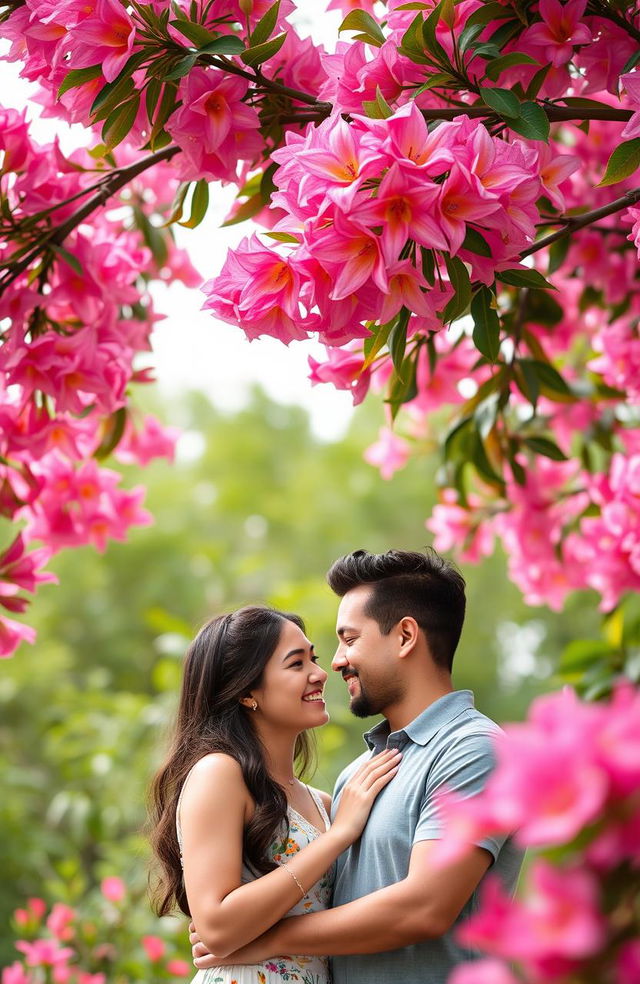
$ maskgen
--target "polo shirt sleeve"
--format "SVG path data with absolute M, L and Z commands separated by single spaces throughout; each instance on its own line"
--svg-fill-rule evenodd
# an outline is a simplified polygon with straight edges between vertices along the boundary
M 435 801 L 435 793 L 445 788 L 463 798 L 473 797 L 482 791 L 495 765 L 494 741 L 495 735 L 487 733 L 477 733 L 462 736 L 446 747 L 434 762 L 429 772 L 412 843 L 443 838 L 443 827 Z M 489 851 L 494 862 L 508 836 L 498 834 L 478 840 L 477 845 Z

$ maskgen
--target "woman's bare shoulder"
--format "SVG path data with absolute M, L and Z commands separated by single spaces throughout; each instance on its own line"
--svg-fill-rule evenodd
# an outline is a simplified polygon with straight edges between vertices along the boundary
M 192 768 L 185 782 L 185 798 L 191 798 L 223 793 L 247 794 L 247 790 L 240 764 L 233 756 L 223 752 L 213 752 L 205 755 L 198 760 Z
M 322 802 L 324 807 L 328 814 L 330 813 L 332 803 L 332 799 L 331 795 L 323 790 L 319 789 L 315 787 L 311 787 L 315 793 L 319 796 Z

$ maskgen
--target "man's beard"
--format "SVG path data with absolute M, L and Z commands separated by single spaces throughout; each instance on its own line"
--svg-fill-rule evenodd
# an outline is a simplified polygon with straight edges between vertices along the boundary
M 364 718 L 384 713 L 384 709 L 401 697 L 401 690 L 398 686 L 394 687 L 389 687 L 386 692 L 371 693 L 366 690 L 359 675 L 358 678 L 360 693 L 351 699 L 349 706 L 350 713 L 359 718 Z

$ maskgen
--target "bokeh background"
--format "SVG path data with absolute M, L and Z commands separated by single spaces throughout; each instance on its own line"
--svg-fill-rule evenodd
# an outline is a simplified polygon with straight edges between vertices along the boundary
M 88 548 L 58 555 L 51 564 L 61 584 L 41 588 L 30 612 L 39 639 L 4 663 L 0 677 L 0 921 L 0 967 L 15 959 L 10 914 L 31 895 L 89 909 L 104 877 L 118 876 L 128 886 L 122 914 L 132 941 L 160 930 L 147 900 L 148 853 L 144 832 L 146 790 L 164 751 L 179 687 L 182 659 L 188 642 L 205 618 L 249 602 L 264 601 L 302 614 L 326 668 L 334 651 L 335 599 L 323 580 L 332 559 L 352 549 L 420 548 L 431 541 L 423 523 L 435 501 L 434 474 L 440 462 L 428 448 L 386 482 L 361 454 L 375 439 L 385 411 L 375 400 L 355 410 L 342 437 L 321 438 L 303 407 L 279 403 L 255 385 L 235 411 L 218 409 L 203 392 L 147 391 L 148 408 L 183 429 L 175 464 L 158 461 L 143 472 L 123 467 L 128 487 L 144 481 L 155 525 L 134 531 L 127 544 L 111 544 L 103 556 Z M 504 558 L 498 553 L 481 566 L 464 568 L 468 584 L 468 616 L 455 667 L 455 686 L 475 690 L 477 706 L 500 722 L 522 718 L 533 695 L 558 686 L 553 674 L 562 649 L 577 634 L 599 633 L 595 600 L 581 594 L 559 615 L 526 607 L 507 578 Z M 327 684 L 331 723 L 319 732 L 319 762 L 314 784 L 329 789 L 343 765 L 361 751 L 363 722 L 349 717 L 340 677 Z M 188 956 L 183 920 L 166 920 L 161 933 L 173 932 L 179 952 Z M 109 926 L 98 922 L 95 936 L 109 935 Z

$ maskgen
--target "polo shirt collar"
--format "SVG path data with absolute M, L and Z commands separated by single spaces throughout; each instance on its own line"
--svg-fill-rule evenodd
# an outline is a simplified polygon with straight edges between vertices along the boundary
M 464 711 L 474 707 L 474 696 L 470 690 L 458 690 L 445 695 L 437 700 L 427 708 L 403 729 L 393 734 L 400 736 L 405 736 L 416 744 L 425 746 L 439 730 Z M 388 721 L 384 720 L 362 736 L 371 750 L 377 746 L 386 744 L 386 739 L 391 737 Z

